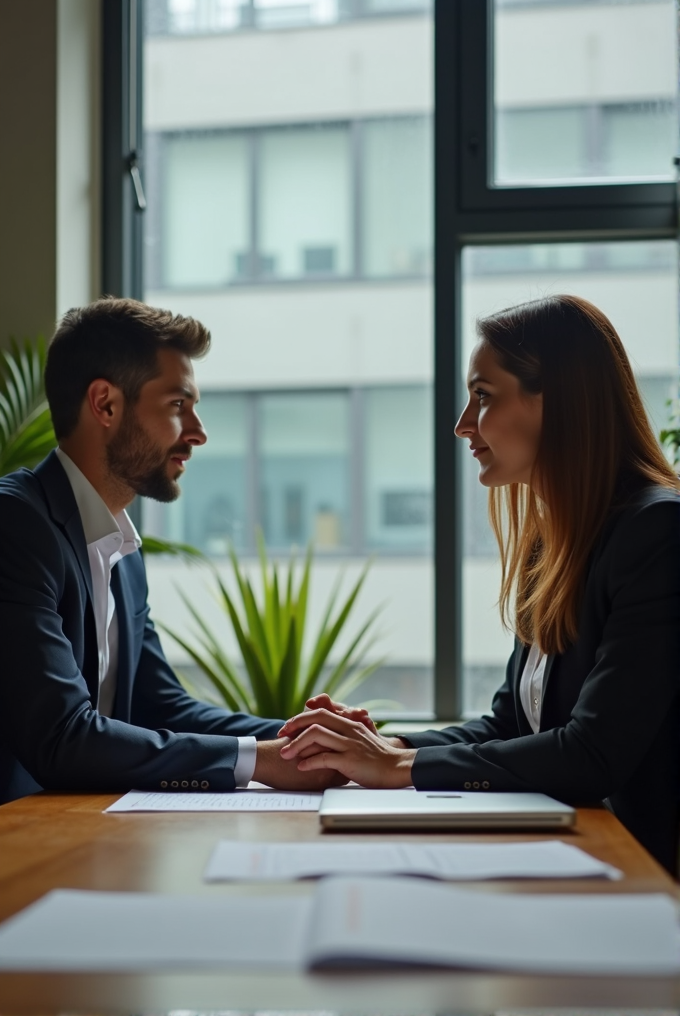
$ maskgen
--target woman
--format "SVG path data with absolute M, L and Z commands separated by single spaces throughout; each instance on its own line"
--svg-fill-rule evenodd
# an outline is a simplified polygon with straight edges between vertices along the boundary
M 558 296 L 527 303 L 481 320 L 468 374 L 469 399 L 455 429 L 480 464 L 479 481 L 490 489 L 490 516 L 499 544 L 502 564 L 501 613 L 517 635 L 505 682 L 493 700 L 491 714 L 456 727 L 397 738 L 381 738 L 366 715 L 345 712 L 324 696 L 310 701 L 310 711 L 289 720 L 280 732 L 293 740 L 280 750 L 283 758 L 299 758 L 299 769 L 329 767 L 367 786 L 542 792 L 572 803 L 603 801 L 666 868 L 675 871 L 679 781 L 680 659 L 680 483 L 664 458 L 650 428 L 625 351 L 610 321 L 589 302 L 572 296 Z

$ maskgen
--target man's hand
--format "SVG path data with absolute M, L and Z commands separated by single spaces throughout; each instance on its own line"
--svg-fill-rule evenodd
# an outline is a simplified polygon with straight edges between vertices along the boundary
M 416 749 L 404 747 L 374 733 L 363 724 L 323 709 L 317 709 L 299 714 L 288 721 L 282 730 L 294 738 L 280 749 L 281 758 L 296 761 L 301 772 L 336 770 L 346 778 L 367 787 L 382 788 L 406 787 L 412 785 L 411 770 L 416 754 Z
M 305 706 L 306 710 L 316 710 L 323 709 L 335 714 L 362 724 L 374 734 L 378 734 L 378 730 L 368 712 L 365 708 L 348 706 L 342 703 L 336 702 L 329 697 L 325 692 L 308 699 Z
M 280 754 L 282 743 L 281 739 L 270 741 L 258 741 L 257 746 L 256 761 L 253 780 L 279 790 L 320 791 L 330 787 L 340 786 L 349 781 L 342 774 L 331 769 L 318 769 L 314 771 L 302 771 L 298 769 L 298 759 L 293 759 L 289 761 L 282 758 Z

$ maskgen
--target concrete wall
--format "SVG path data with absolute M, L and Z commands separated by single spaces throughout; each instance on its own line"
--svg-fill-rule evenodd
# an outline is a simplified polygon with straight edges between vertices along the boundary
M 429 17 L 358 23 L 294 32 L 268 32 L 194 37 L 164 37 L 149 39 L 146 51 L 145 123 L 148 130 L 169 130 L 299 122 L 379 115 L 422 113 L 432 110 L 432 26 Z

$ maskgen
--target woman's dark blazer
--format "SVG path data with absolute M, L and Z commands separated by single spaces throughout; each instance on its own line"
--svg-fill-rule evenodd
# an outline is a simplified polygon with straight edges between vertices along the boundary
M 671 872 L 676 871 L 680 746 L 680 493 L 652 485 L 632 495 L 611 514 L 591 556 L 585 586 L 577 641 L 562 654 L 547 658 L 540 728 L 533 734 L 520 702 L 519 684 L 529 648 L 518 642 L 509 661 L 505 682 L 493 699 L 491 715 L 449 728 L 405 737 L 417 749 L 412 778 L 417 789 L 461 789 L 542 792 L 569 803 L 604 802 L 659 862 Z

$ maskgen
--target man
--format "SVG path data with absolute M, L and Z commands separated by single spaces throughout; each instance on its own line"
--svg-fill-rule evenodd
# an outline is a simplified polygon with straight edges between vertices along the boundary
M 207 439 L 196 410 L 198 396 L 191 361 L 208 353 L 211 334 L 198 322 L 130 300 L 107 298 L 65 314 L 50 345 L 44 378 L 58 446 L 34 471 L 21 470 L 0 480 L 0 631 L 3 637 L 0 670 L 0 804 L 43 788 L 69 791 L 184 790 L 230 791 L 253 778 L 279 788 L 319 789 L 339 780 L 333 772 L 306 774 L 280 757 L 279 721 L 232 713 L 194 700 L 184 691 L 167 663 L 149 615 L 146 580 L 138 536 L 125 511 L 136 494 L 169 503 L 180 495 L 178 481 L 193 450 Z

